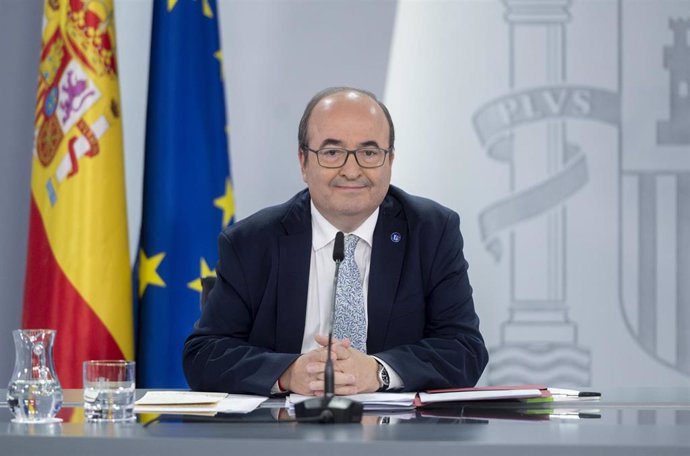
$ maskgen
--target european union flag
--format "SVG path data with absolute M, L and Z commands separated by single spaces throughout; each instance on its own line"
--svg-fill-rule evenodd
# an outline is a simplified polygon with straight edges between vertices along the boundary
M 135 292 L 138 298 L 137 386 L 149 388 L 187 388 L 181 365 L 183 344 L 200 314 L 201 277 L 215 274 L 214 269 L 217 259 L 217 237 L 221 229 L 233 221 L 234 207 L 229 165 L 222 69 L 222 55 L 220 49 L 216 4 L 214 0 L 155 0 L 154 4 L 147 114 L 143 210 L 139 252 L 134 271 Z

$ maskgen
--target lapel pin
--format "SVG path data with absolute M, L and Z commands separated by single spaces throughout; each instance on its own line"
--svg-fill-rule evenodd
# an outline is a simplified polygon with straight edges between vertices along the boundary
M 395 243 L 399 243 L 400 242 L 402 237 L 400 233 L 396 232 L 393 232 L 390 237 L 391 241 Z

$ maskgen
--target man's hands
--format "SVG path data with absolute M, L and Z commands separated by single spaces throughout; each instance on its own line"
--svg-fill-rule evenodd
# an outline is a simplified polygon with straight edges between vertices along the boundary
M 334 339 L 333 348 L 336 356 L 333 358 L 334 362 L 334 369 L 336 373 L 335 393 L 339 395 L 348 395 L 362 393 L 374 392 L 378 390 L 379 386 L 378 378 L 377 374 L 378 364 L 374 358 L 351 347 L 348 339 L 340 341 Z M 328 343 L 328 337 L 318 335 L 314 339 L 326 350 Z M 338 383 L 338 372 L 345 374 L 343 379 L 350 381 Z M 321 391 L 323 388 L 323 382 L 321 382 Z M 320 377 L 323 381 L 323 372 Z
M 335 395 L 346 395 L 370 392 L 376 391 L 379 387 L 377 372 L 378 365 L 375 359 L 350 347 L 350 340 L 334 340 L 332 347 L 332 359 L 334 363 L 334 374 Z M 327 354 L 328 337 L 318 335 L 314 338 L 322 347 L 302 355 L 280 376 L 280 385 L 285 389 L 303 395 L 322 395 L 324 386 L 324 373 Z

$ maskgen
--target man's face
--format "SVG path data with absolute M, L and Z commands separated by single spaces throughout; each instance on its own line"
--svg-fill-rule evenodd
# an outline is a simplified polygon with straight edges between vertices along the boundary
M 299 151 L 303 178 L 309 189 L 312 200 L 321 214 L 338 229 L 350 232 L 357 228 L 382 203 L 390 184 L 393 155 L 389 153 L 383 166 L 376 168 L 361 168 L 351 154 L 343 167 L 335 169 L 322 168 L 318 163 L 316 154 L 306 151 Z M 315 107 L 311 114 L 308 125 L 308 147 L 314 150 L 327 146 L 341 147 L 351 150 L 363 147 L 377 147 L 388 150 L 389 144 L 389 127 L 385 115 L 377 103 L 368 97 L 355 92 L 342 92 L 324 98 Z

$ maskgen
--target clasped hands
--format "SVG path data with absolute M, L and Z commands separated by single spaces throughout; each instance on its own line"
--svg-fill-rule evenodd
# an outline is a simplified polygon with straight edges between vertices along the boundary
M 336 395 L 349 395 L 376 391 L 379 387 L 377 372 L 378 366 L 377 362 L 374 358 L 351 347 L 349 339 L 339 340 L 334 339 L 331 352 L 334 368 L 334 383 Z M 280 378 L 280 385 L 286 390 L 303 395 L 323 395 L 324 389 L 324 373 L 327 356 L 328 337 L 318 335 L 314 338 L 321 347 L 303 354 L 292 363 Z

